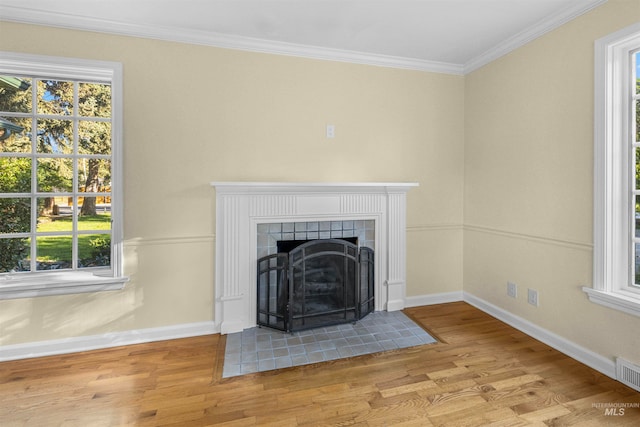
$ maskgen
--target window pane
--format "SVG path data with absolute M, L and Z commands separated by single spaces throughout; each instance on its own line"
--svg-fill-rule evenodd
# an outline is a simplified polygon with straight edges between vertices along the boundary
M 104 196 L 100 195 L 91 197 L 85 196 L 78 197 L 78 211 L 81 213 L 78 219 L 79 223 L 86 224 L 86 228 L 78 228 L 81 230 L 105 230 L 110 229 L 111 221 L 111 211 L 110 196 Z M 85 227 L 85 225 L 79 225 L 79 227 Z M 109 227 L 106 226 L 108 222 Z
M 72 167 L 73 163 L 71 159 L 61 158 L 39 158 L 37 161 L 38 192 L 71 192 L 73 188 L 73 172 Z
M 105 122 L 79 121 L 79 154 L 96 154 L 111 155 L 111 123 Z
M 640 243 L 637 243 L 633 246 L 635 246 L 635 254 L 634 281 L 633 285 L 638 286 L 640 286 Z
M 31 159 L 25 158 L 0 158 L 0 181 L 0 193 L 21 193 L 30 192 L 31 188 Z
M 636 87 L 636 94 L 640 94 L 640 53 L 635 53 L 634 55 L 635 59 L 634 64 L 635 62 L 635 67 Z
M 635 181 L 636 183 L 635 187 L 636 189 L 640 189 L 640 150 L 639 146 L 634 148 L 635 156 Z
M 104 212 L 104 205 L 99 205 L 97 214 L 91 215 L 80 215 L 78 218 L 78 230 L 83 231 L 95 231 L 99 230 L 103 231 L 107 231 L 111 229 L 111 216 L 110 212 Z
M 0 234 L 15 233 L 26 233 L 30 231 L 31 225 L 31 204 L 29 198 L 0 198 Z
M 636 237 L 640 237 L 640 196 L 635 196 L 635 207 L 634 211 L 635 223 L 635 235 Z
M 36 244 L 37 270 L 52 270 L 67 269 L 72 267 L 72 236 L 56 236 L 54 237 L 37 237 Z
M 9 153 L 27 153 L 31 152 L 31 119 L 26 118 L 8 117 L 4 117 L 14 124 L 23 128 L 23 132 L 12 132 L 8 138 L 0 141 L 0 152 Z
M 87 117 L 101 117 L 106 118 L 111 117 L 111 85 L 92 83 L 79 83 L 79 115 Z
M 68 81 L 43 80 L 45 81 L 38 81 L 38 114 L 65 115 L 73 115 L 73 100 L 74 96 L 73 91 L 73 83 Z
M 75 78 L 65 72 L 65 68 L 82 73 L 79 59 L 62 63 L 35 57 L 23 57 L 16 53 L 16 59 L 6 58 L 14 75 L 0 75 L 0 117 L 15 125 L 10 135 L 4 132 L 1 136 L 8 137 L 0 142 L 0 276 L 17 266 L 22 271 L 41 271 L 109 266 L 114 241 L 113 252 L 121 250 L 112 238 L 121 234 L 112 234 L 111 202 L 112 156 L 119 151 L 114 149 L 112 139 L 115 128 L 112 118 L 121 118 L 120 103 L 113 101 L 121 95 L 113 89 L 122 87 L 102 79 L 109 74 L 119 81 L 120 76 L 118 64 L 87 61 L 86 75 L 74 73 Z M 62 71 L 63 75 L 44 75 L 43 71 L 57 67 Z
M 110 191 L 111 178 L 111 164 L 110 160 L 104 159 L 78 159 L 78 191 L 87 193 L 108 192 Z
M 31 112 L 32 98 L 31 79 L 27 78 L 20 78 L 13 76 L 0 76 L 0 111 L 7 112 L 16 112 L 27 113 Z
M 38 120 L 37 139 L 37 153 L 73 154 L 73 125 L 71 121 L 64 120 L 44 119 Z
M 110 266 L 111 248 L 111 237 L 107 234 L 95 234 L 93 235 L 79 235 L 78 240 L 79 261 L 78 265 L 80 268 L 99 267 Z
M 635 118 L 635 142 L 636 142 L 640 143 L 640 99 L 636 101 Z
M 29 271 L 30 267 L 28 259 L 29 257 L 29 239 L 21 238 L 10 238 L 8 239 L 0 239 L 0 273 L 4 273 L 12 271 Z
M 633 150 L 635 153 L 635 157 L 636 161 L 635 163 L 636 185 L 636 190 L 640 189 L 640 149 L 639 151 L 637 146 Z
M 66 197 L 47 197 L 43 198 L 38 198 L 38 208 L 39 212 L 36 230 L 39 232 L 61 232 L 59 231 L 70 232 L 73 230 L 73 211 L 71 207 L 66 204 Z

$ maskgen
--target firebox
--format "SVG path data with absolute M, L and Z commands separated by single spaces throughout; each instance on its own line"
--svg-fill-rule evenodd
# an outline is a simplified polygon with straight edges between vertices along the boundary
M 343 323 L 354 322 L 362 318 L 374 310 L 374 250 L 367 247 L 358 248 L 357 239 L 319 239 L 307 241 L 282 242 L 278 247 L 278 253 L 262 257 L 258 260 L 257 273 L 257 325 L 289 332 Z

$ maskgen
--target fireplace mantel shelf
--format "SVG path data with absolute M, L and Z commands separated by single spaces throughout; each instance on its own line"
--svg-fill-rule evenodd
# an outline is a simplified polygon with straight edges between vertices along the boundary
M 376 310 L 394 311 L 403 309 L 406 292 L 406 192 L 420 184 L 410 182 L 210 182 L 216 191 L 216 248 L 215 319 L 223 334 L 241 331 L 256 324 L 256 277 L 257 245 L 256 228 L 259 223 L 327 221 L 362 219 L 375 220 L 375 292 Z
M 217 190 L 228 191 L 247 191 L 251 193 L 259 193 L 275 191 L 290 191 L 294 192 L 309 191 L 319 191 L 340 192 L 352 189 L 356 191 L 379 191 L 385 189 L 390 189 L 394 191 L 403 190 L 407 191 L 413 187 L 417 187 L 419 184 L 415 182 L 211 182 L 211 186 L 216 187 Z

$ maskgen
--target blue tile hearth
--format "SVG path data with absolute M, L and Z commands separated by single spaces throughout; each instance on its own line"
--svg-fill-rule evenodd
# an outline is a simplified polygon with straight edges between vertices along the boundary
M 355 324 L 345 324 L 291 333 L 286 333 L 265 328 L 253 328 L 227 335 L 222 378 L 308 364 L 432 343 L 437 342 L 428 333 L 400 311 L 393 312 L 379 311 L 370 314 Z

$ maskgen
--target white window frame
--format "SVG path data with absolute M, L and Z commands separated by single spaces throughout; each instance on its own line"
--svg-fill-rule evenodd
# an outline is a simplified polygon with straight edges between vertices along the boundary
M 113 290 L 122 289 L 129 278 L 123 275 L 123 211 L 122 148 L 123 89 L 122 63 L 25 54 L 0 51 L 0 75 L 31 75 L 35 77 L 61 80 L 84 79 L 111 84 L 112 104 L 112 128 L 111 213 L 112 217 L 111 236 L 112 247 L 110 268 L 97 271 L 67 270 L 58 272 L 44 271 L 10 274 L 0 276 L 0 300 L 9 299 Z
M 634 173 L 630 156 L 634 136 L 632 132 L 632 92 L 636 86 L 632 79 L 634 65 L 631 60 L 631 54 L 640 48 L 640 22 L 595 41 L 594 155 L 594 230 L 593 287 L 582 287 L 592 302 L 630 314 L 640 316 L 640 290 L 631 286 L 634 264 L 632 244 L 632 234 L 634 230 L 634 221 L 632 192 L 635 187 Z

